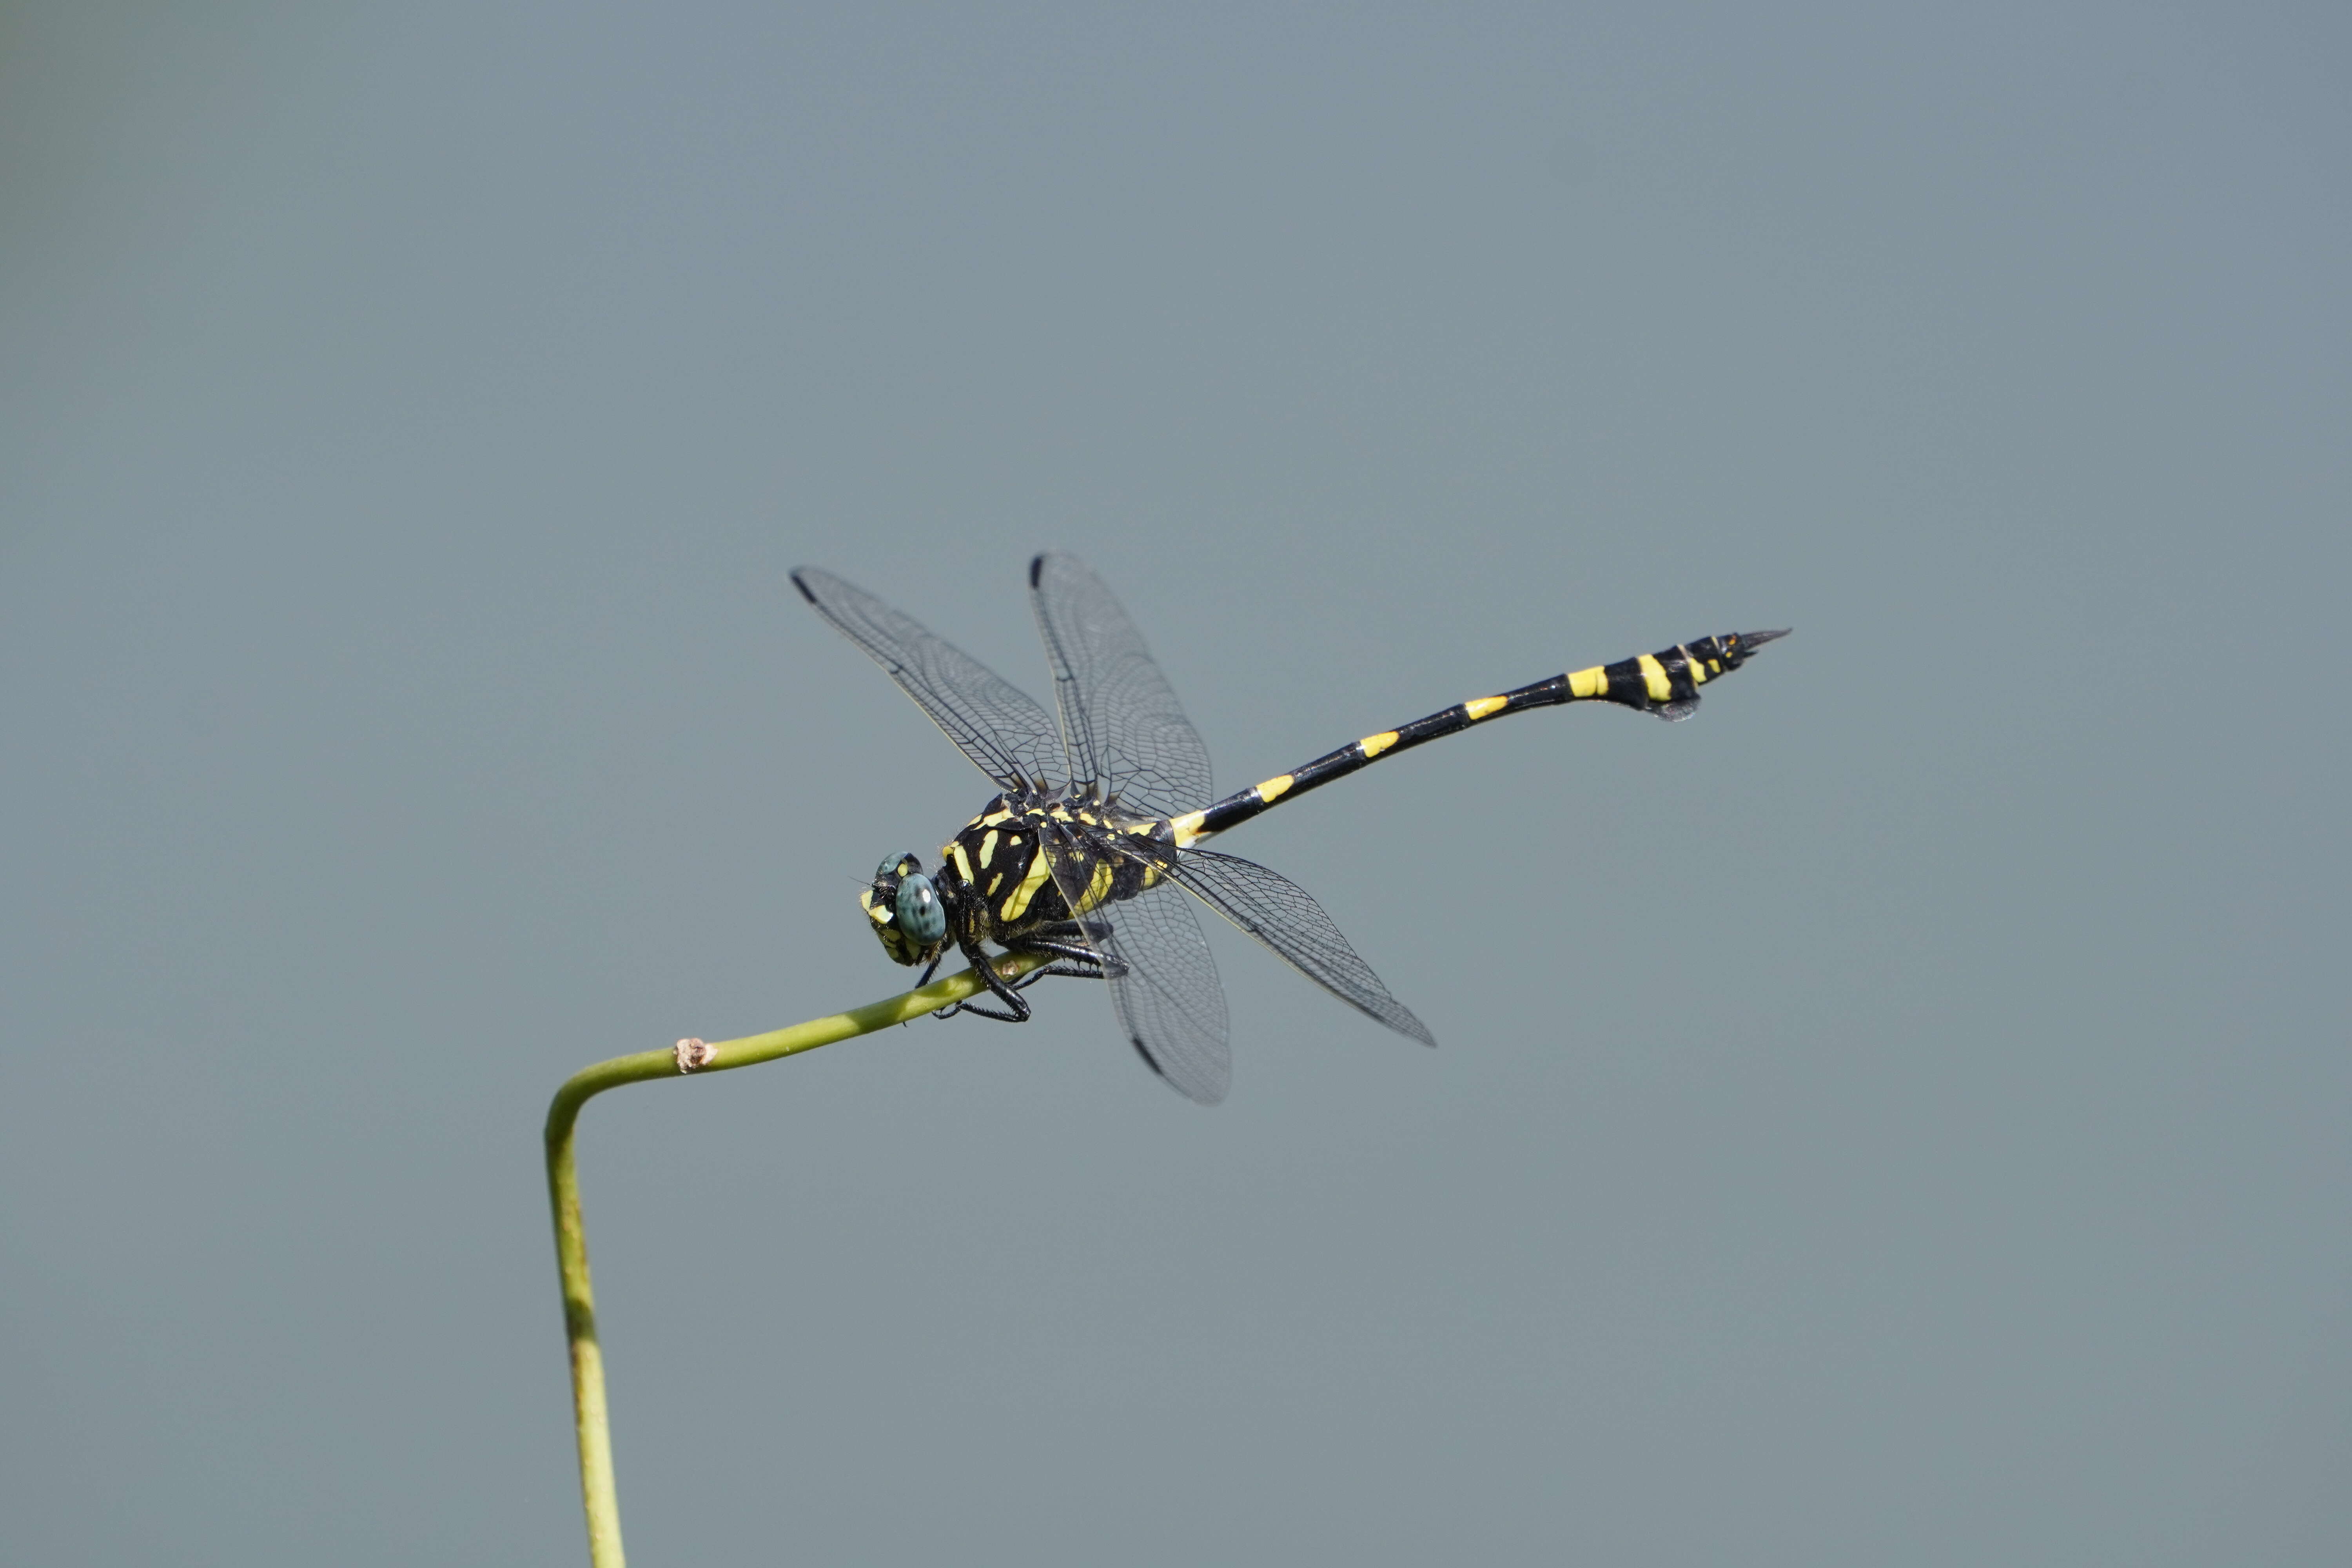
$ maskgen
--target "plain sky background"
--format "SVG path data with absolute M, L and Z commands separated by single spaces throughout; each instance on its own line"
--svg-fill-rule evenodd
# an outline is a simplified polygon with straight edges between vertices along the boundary
M 883 854 L 934 850 L 988 786 L 784 582 L 805 561 L 873 588 L 1044 697 L 1022 572 L 1039 545 L 1078 550 L 1125 597 L 1234 787 L 1458 699 L 1716 630 L 1797 626 L 1679 727 L 1580 709 L 1452 739 L 1276 813 L 1225 844 L 1311 888 L 1443 1048 L 1384 1034 L 1220 926 L 1237 1064 L 1232 1100 L 1202 1111 L 1151 1081 L 1087 987 L 1050 985 L 1034 1026 L 929 1022 L 749 1072 L 625 1089 L 589 1109 L 580 1145 L 630 1547 L 641 1563 L 2338 1563 L 2352 1559 L 2352 1074 L 2345 991 L 2343 605 L 2352 576 L 2352 23 L 2337 6 L 615 7 L 12 5 L 0 25 L 0 1558 L 13 1563 L 576 1563 L 583 1553 L 538 1128 L 557 1083 L 605 1056 L 774 1027 L 902 989 L 852 901 Z

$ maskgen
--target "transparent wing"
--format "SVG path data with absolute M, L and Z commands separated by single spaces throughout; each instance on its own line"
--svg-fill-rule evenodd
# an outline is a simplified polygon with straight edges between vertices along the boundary
M 1254 862 L 1211 851 L 1181 851 L 1172 875 L 1175 879 L 1303 973 L 1352 1006 L 1396 1031 L 1433 1047 L 1434 1037 L 1412 1012 L 1396 1001 L 1312 897 L 1287 879 Z
M 801 567 L 790 574 L 803 595 L 836 628 L 876 660 L 980 769 L 1003 788 L 1016 789 L 1066 778 L 1060 736 L 1051 717 L 1034 700 L 908 616 L 839 578 L 815 568 Z
M 1098 779 L 1106 793 L 1117 791 L 1129 809 L 1146 815 L 1171 816 L 1199 807 L 1214 799 L 1208 751 L 1124 610 L 1096 574 L 1074 556 L 1048 552 L 1034 558 L 1030 568 L 1033 604 L 1054 674 L 1063 732 L 1074 782 Z
M 1130 899 L 1108 905 L 1085 919 L 1089 945 L 1109 961 L 1108 988 L 1122 1030 L 1143 1060 L 1171 1087 L 1200 1104 L 1215 1105 L 1225 1097 L 1231 1078 L 1227 1005 L 1211 951 L 1188 898 L 1164 882 Z M 1065 843 L 1048 843 L 1049 866 L 1066 904 L 1078 908 L 1092 864 Z

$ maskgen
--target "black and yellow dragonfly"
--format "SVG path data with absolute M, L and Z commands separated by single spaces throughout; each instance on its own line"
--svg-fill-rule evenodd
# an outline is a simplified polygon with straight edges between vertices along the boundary
M 971 1001 L 948 1009 L 1014 1023 L 1032 1016 L 1022 990 L 1046 975 L 1104 980 L 1128 1041 L 1163 1080 L 1202 1104 L 1223 1100 L 1231 1077 L 1226 1005 L 1211 952 L 1189 900 L 1196 897 L 1341 1000 L 1397 1032 L 1433 1046 L 1431 1032 L 1387 990 L 1308 893 L 1264 866 L 1200 847 L 1205 839 L 1373 762 L 1509 713 L 1581 701 L 1607 701 L 1673 721 L 1696 710 L 1701 686 L 1731 671 L 1783 630 L 1721 635 L 1464 702 L 1344 747 L 1213 802 L 1209 753 L 1130 620 L 1098 577 L 1071 555 L 1045 552 L 1030 563 L 1031 599 L 1055 678 L 1059 723 L 1032 699 L 901 612 L 828 573 L 803 567 L 792 574 L 802 594 L 840 631 L 875 659 L 1001 791 L 945 845 L 934 872 L 909 853 L 886 859 L 858 900 L 890 958 L 932 975 L 951 945 L 969 961 L 1000 1006 Z M 1009 982 L 991 963 L 987 944 L 1049 961 Z

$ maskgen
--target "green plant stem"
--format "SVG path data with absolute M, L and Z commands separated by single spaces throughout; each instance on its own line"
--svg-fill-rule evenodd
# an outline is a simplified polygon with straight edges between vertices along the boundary
M 581 1070 L 557 1090 L 544 1129 L 546 1163 L 575 1405 L 575 1423 L 592 1568 L 622 1568 L 624 1564 L 603 1361 L 596 1328 L 593 1288 L 573 1155 L 573 1132 L 579 1111 L 588 1100 L 607 1089 L 631 1083 L 728 1070 L 787 1057 L 915 1018 L 981 993 L 985 985 L 969 968 L 924 987 L 864 1007 L 759 1035 L 702 1046 L 690 1058 L 687 1041 L 676 1048 L 625 1055 Z M 1000 976 L 1012 980 L 1051 960 L 1042 955 L 1003 955 L 994 964 Z

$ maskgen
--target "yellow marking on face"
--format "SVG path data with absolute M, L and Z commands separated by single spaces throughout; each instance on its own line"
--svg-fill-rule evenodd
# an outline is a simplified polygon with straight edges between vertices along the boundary
M 1176 845 L 1181 847 L 1188 847 L 1203 837 L 1202 827 L 1206 815 L 1205 811 L 1197 811 L 1171 819 L 1171 835 Z
M 1473 700 L 1463 704 L 1471 721 L 1478 721 L 1507 706 L 1507 699 L 1499 696 Z
M 1693 658 L 1686 648 L 1678 647 L 1678 651 L 1683 654 L 1694 686 L 1704 683 L 1707 677 L 1703 662 Z
M 893 911 L 887 908 L 878 906 L 875 903 L 873 892 L 870 888 L 861 891 L 858 900 L 861 907 L 869 918 L 878 925 L 887 924 L 893 917 Z
M 1367 760 L 1375 758 L 1396 744 L 1399 739 L 1398 731 L 1391 731 L 1360 740 L 1359 745 Z
M 1650 700 L 1663 703 L 1670 700 L 1673 695 L 1671 682 L 1663 666 L 1654 655 L 1644 654 L 1638 657 L 1638 665 Z
M 1024 879 L 1004 900 L 1000 911 L 1000 918 L 1008 924 L 1019 921 L 1027 910 L 1036 893 L 1045 884 L 1049 874 L 1048 857 L 1042 848 L 1033 857 Z
M 1568 679 L 1571 697 L 1579 699 L 1591 699 L 1605 697 L 1608 684 L 1605 668 L 1593 667 L 1570 674 Z
M 977 879 L 961 842 L 958 840 L 946 847 L 945 850 L 952 858 L 963 881 L 969 886 Z
M 1000 837 L 999 832 L 992 828 L 982 838 L 979 860 L 980 865 L 984 868 L 990 866 Z
M 1255 792 L 1262 801 L 1269 805 L 1276 801 L 1293 786 L 1294 775 L 1285 774 L 1263 782 L 1255 786 Z

